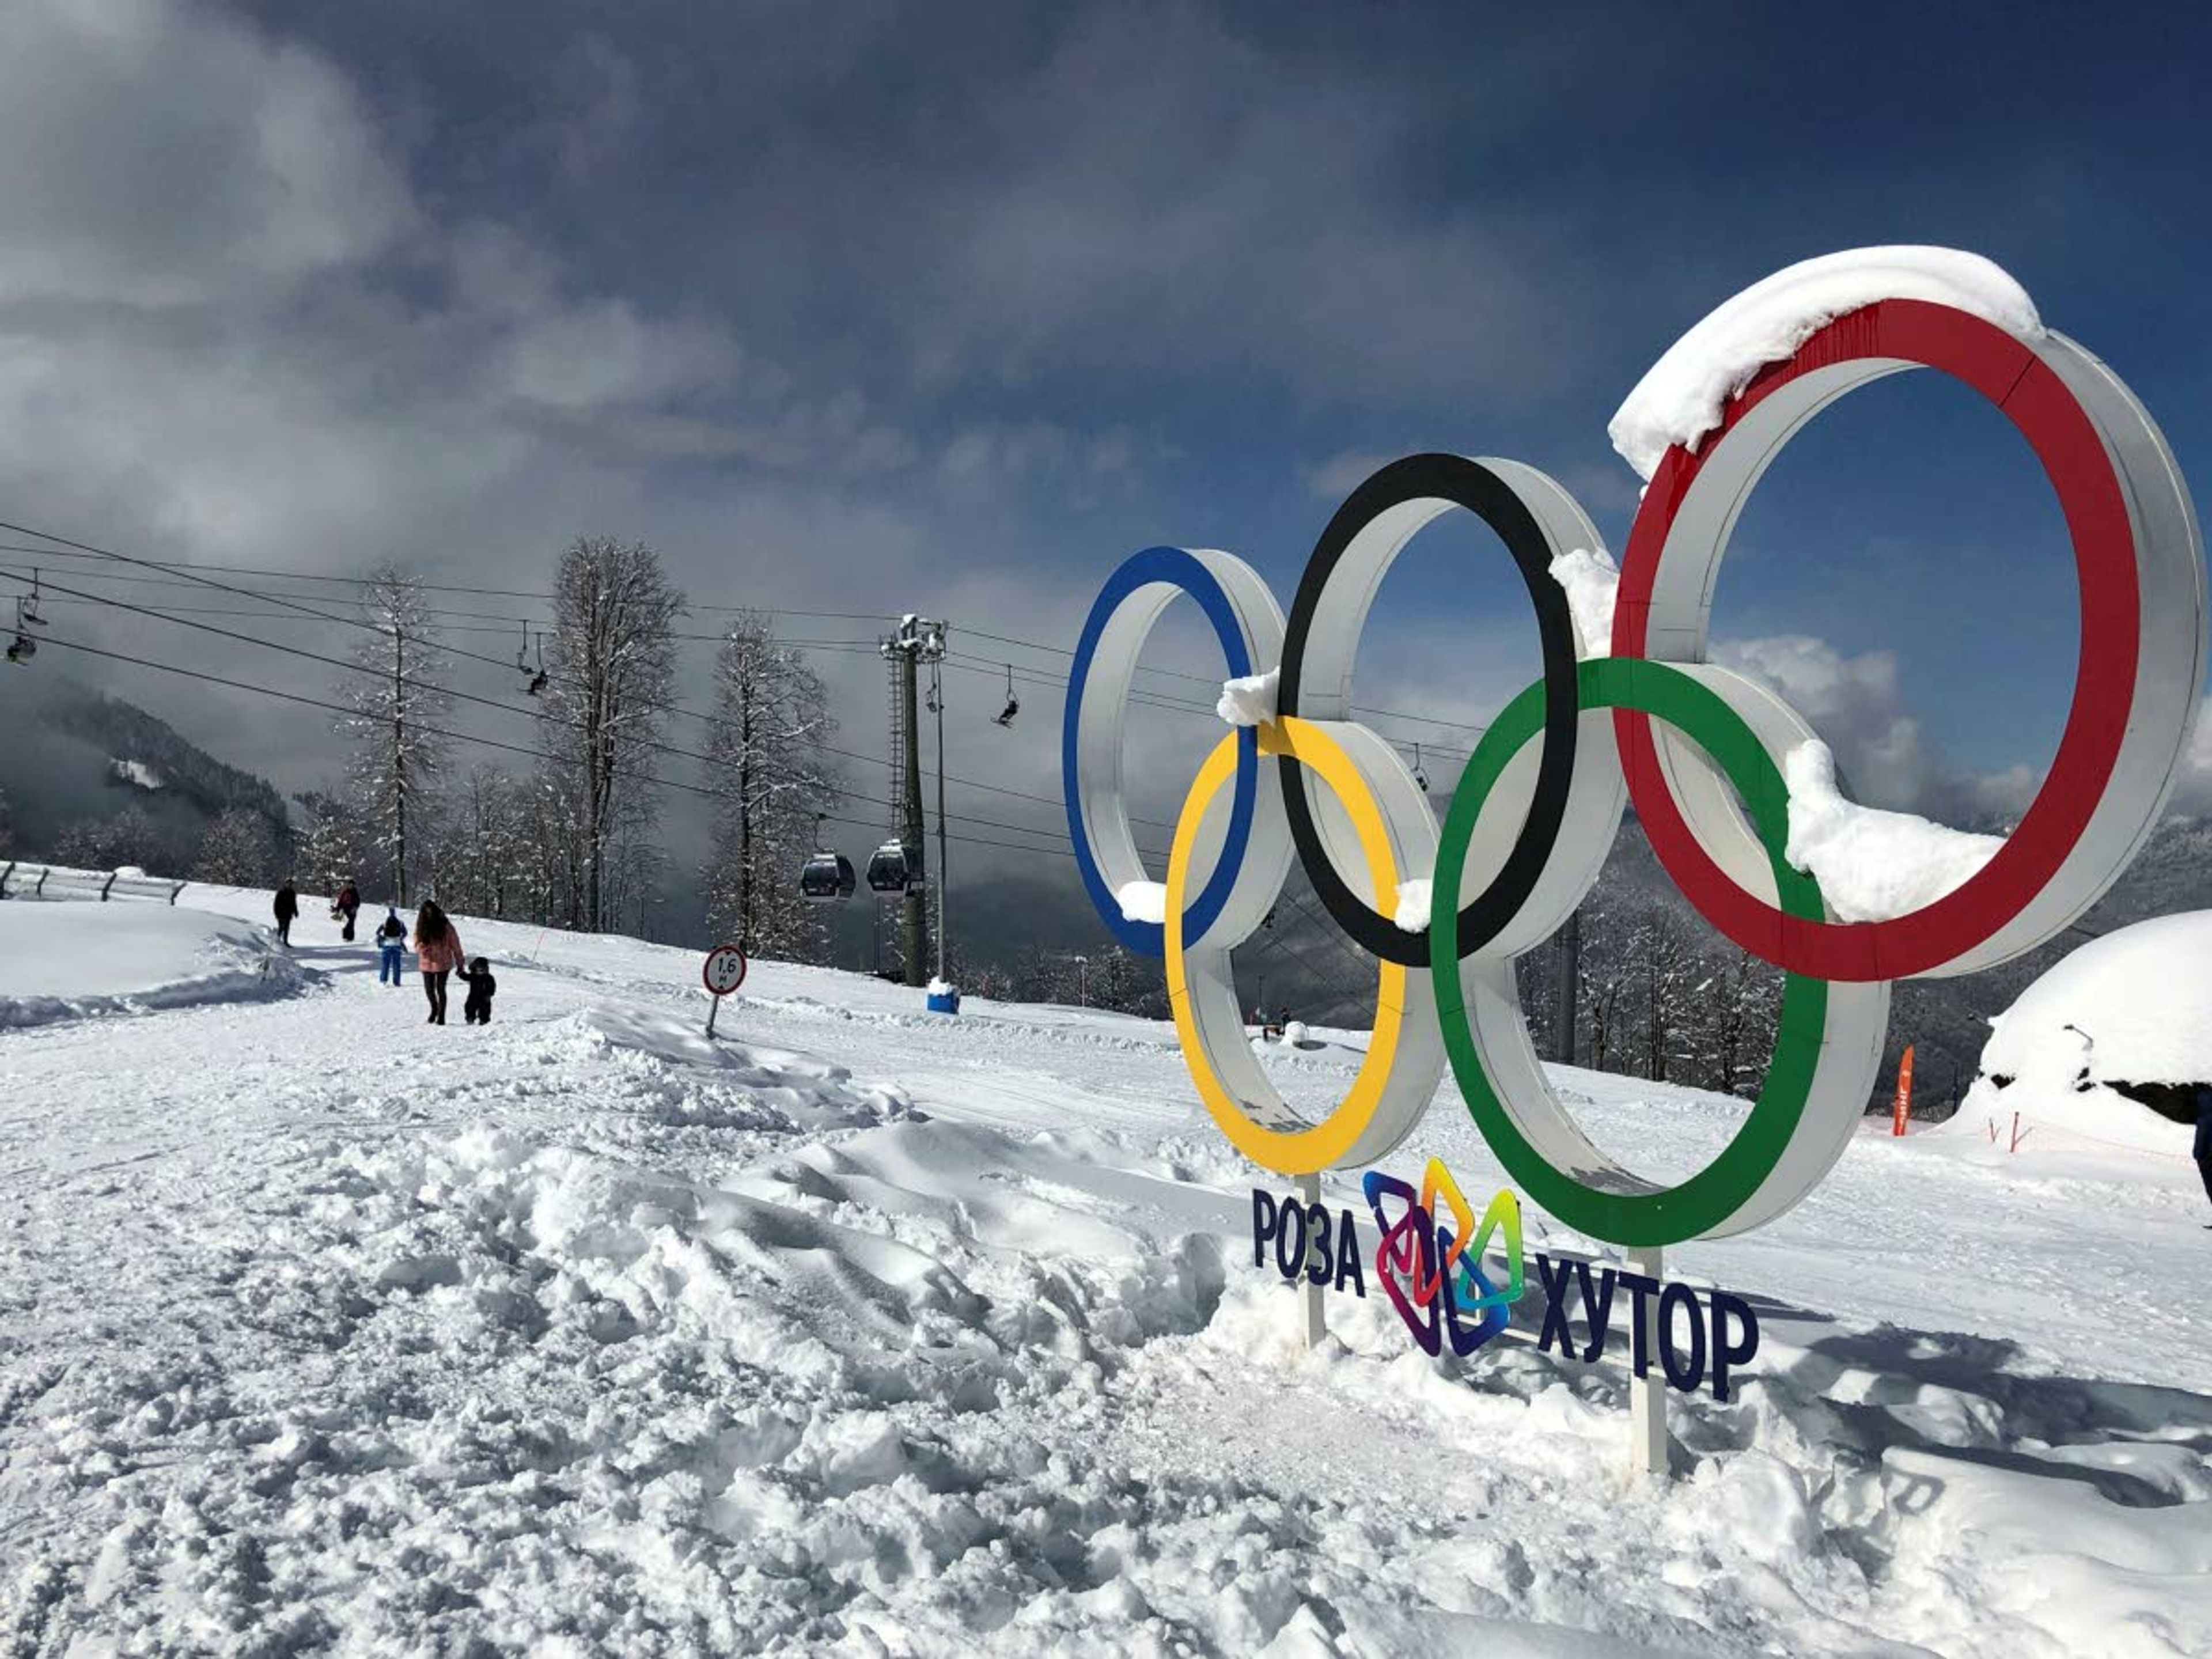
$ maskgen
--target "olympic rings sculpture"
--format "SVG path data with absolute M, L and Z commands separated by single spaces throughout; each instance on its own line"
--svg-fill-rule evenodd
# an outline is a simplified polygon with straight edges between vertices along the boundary
M 1094 602 L 1075 654 L 1062 737 L 1070 835 L 1086 888 L 1109 929 L 1132 951 L 1163 956 L 1183 1057 L 1216 1124 L 1256 1164 L 1288 1176 L 1374 1163 L 1411 1132 L 1450 1068 L 1479 1129 L 1513 1180 L 1547 1212 L 1595 1238 L 1639 1247 L 1746 1231 L 1787 1211 L 1832 1168 L 1858 1122 L 1881 1060 L 1892 981 L 1978 971 L 2028 951 L 2072 923 L 2124 870 L 2162 810 L 2187 744 L 2206 669 L 2203 550 L 2191 498 L 2156 424 L 2105 364 L 2059 333 L 2027 337 L 1935 301 L 1887 299 L 1834 319 L 1752 380 L 1698 450 L 1670 449 L 1651 480 L 1628 537 L 1610 641 L 1583 640 L 1551 561 L 1602 544 L 1587 516 L 1557 481 L 1514 461 L 1422 453 L 1390 463 L 1356 489 L 1330 520 L 1307 565 L 1287 621 L 1252 568 L 1228 553 L 1153 547 L 1127 559 Z M 1980 392 L 2027 440 L 2059 497 L 2075 560 L 2082 613 L 2074 699 L 2055 759 L 2033 802 L 1998 854 L 1964 885 L 1910 915 L 1879 922 L 1837 921 L 1813 879 L 1788 864 L 1784 757 L 1814 733 L 1771 690 L 1705 659 L 1712 592 L 1734 523 L 1751 489 L 1796 431 L 1828 403 L 1879 377 L 1920 366 L 1941 370 Z M 1594 884 L 1631 800 L 1662 866 L 1718 932 L 1786 974 L 1775 1051 L 1763 1089 L 1732 1141 L 1707 1167 L 1672 1187 L 1645 1181 L 1592 1144 L 1553 1092 L 1528 1037 L 1511 963 L 1562 925 Z M 1442 826 L 1392 744 L 1351 718 L 1353 656 L 1379 582 L 1415 532 L 1455 507 L 1481 518 L 1515 560 L 1535 614 L 1543 673 L 1492 723 L 1467 764 Z M 1235 995 L 1229 957 L 1265 920 L 1295 857 L 1332 920 L 1377 963 L 1377 1016 L 1369 1050 L 1344 1099 L 1316 1122 L 1286 1103 L 1255 1058 Z M 1162 922 L 1129 920 L 1119 895 L 1145 879 L 1122 799 L 1122 720 L 1139 650 L 1158 615 L 1179 592 L 1199 602 L 1234 678 L 1279 672 L 1275 719 L 1226 735 L 1203 762 L 1176 822 Z M 1432 879 L 1431 922 L 1410 932 L 1394 921 L 1407 880 Z

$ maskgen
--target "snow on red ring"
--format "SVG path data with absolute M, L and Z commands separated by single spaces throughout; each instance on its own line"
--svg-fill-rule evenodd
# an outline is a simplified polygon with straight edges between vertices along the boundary
M 2057 757 L 2028 812 L 1985 868 L 1946 896 L 1901 918 L 1843 925 L 1790 917 L 1741 887 L 1717 866 L 1686 823 L 1662 770 L 1648 715 L 1626 708 L 1614 711 L 1616 735 L 1632 799 L 1659 861 L 1702 915 L 1734 942 L 1791 972 L 1842 981 L 1893 979 L 1938 969 L 1995 936 L 2052 881 L 2080 843 L 2119 759 L 2136 690 L 2142 600 L 2138 550 L 2121 478 L 2094 418 L 2030 344 L 1971 313 L 1930 302 L 1890 299 L 1836 319 L 1808 338 L 1793 356 L 1758 374 L 1696 453 L 1673 447 L 1654 476 L 1632 526 L 1623 561 L 1612 652 L 1618 656 L 1645 656 L 1661 562 L 1677 518 L 1703 477 L 1719 485 L 1734 469 L 1712 463 L 1763 403 L 1808 375 L 1862 362 L 1869 371 L 1834 394 L 1886 371 L 1875 362 L 1939 368 L 1983 393 L 2032 446 L 2059 498 L 2073 546 L 2082 605 L 2075 691 Z M 1739 500 L 1796 429 L 1792 425 L 1747 467 Z

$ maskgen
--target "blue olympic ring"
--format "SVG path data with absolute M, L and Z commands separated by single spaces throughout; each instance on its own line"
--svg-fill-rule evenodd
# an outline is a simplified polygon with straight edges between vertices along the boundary
M 1085 686 L 1099 641 L 1117 609 L 1138 591 L 1158 583 L 1170 585 L 1194 599 L 1204 611 L 1222 647 L 1231 678 L 1246 678 L 1255 672 L 1232 603 L 1212 573 L 1184 549 L 1157 545 L 1133 555 L 1116 568 L 1094 602 L 1076 649 L 1065 705 L 1062 747 L 1064 797 L 1074 855 L 1091 900 L 1116 939 L 1133 953 L 1158 957 L 1166 953 L 1163 923 L 1132 921 L 1122 915 L 1119 896 L 1109 888 L 1087 836 L 1079 802 L 1079 741 Z M 1200 939 L 1220 915 L 1244 860 L 1254 815 L 1260 758 L 1255 728 L 1244 727 L 1237 732 L 1237 756 L 1230 823 L 1221 853 L 1208 881 L 1184 914 L 1182 934 L 1187 944 Z

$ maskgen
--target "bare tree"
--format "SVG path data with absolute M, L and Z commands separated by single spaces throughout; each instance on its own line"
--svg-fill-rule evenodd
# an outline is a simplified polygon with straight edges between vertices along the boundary
M 232 807 L 219 814 L 208 826 L 189 873 L 195 881 L 243 887 L 271 886 L 276 879 L 276 846 L 272 827 L 264 813 L 249 807 Z
M 619 866 L 613 855 L 618 844 L 648 839 L 652 800 L 648 762 L 670 700 L 675 661 L 672 628 L 684 610 L 683 597 L 667 582 L 658 556 L 645 544 L 586 538 L 574 542 L 562 557 L 555 584 L 555 628 L 548 662 L 549 686 L 540 702 L 541 744 L 548 755 L 541 783 L 558 806 L 551 818 L 563 842 L 562 917 L 568 927 L 605 930 L 623 899 L 623 878 L 638 874 L 635 854 Z
M 108 821 L 82 821 L 64 828 L 56 841 L 52 855 L 54 863 L 80 868 L 108 870 L 132 866 L 154 869 L 164 864 L 159 832 L 145 810 L 133 804 Z
M 495 919 L 532 911 L 527 901 L 532 887 L 526 786 L 496 767 L 478 764 L 450 791 L 445 818 L 445 841 L 438 866 L 438 890 L 447 908 Z
M 798 893 L 798 870 L 812 847 L 816 817 L 836 804 L 836 769 L 823 747 L 836 731 L 823 683 L 796 648 L 775 638 L 766 616 L 746 611 L 732 623 L 716 655 L 715 708 L 707 783 L 720 799 L 709 863 L 702 872 L 709 922 L 720 935 L 746 951 L 802 961 L 819 959 L 827 940 L 821 913 Z
M 368 628 L 349 653 L 360 672 L 345 676 L 335 687 L 349 712 L 336 720 L 335 731 L 351 744 L 356 759 L 341 793 L 357 814 L 376 860 L 388 869 L 398 903 L 406 904 L 419 872 L 435 797 L 446 770 L 449 744 L 434 730 L 452 704 L 438 681 L 450 666 L 420 580 L 386 563 L 368 573 L 360 604 Z M 368 875 L 366 869 L 337 869 L 320 872 L 341 879 Z

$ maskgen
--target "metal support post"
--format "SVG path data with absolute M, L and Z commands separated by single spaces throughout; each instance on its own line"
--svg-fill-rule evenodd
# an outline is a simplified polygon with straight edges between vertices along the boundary
M 1665 1476 L 1668 1472 L 1665 1371 L 1661 1345 L 1665 1339 L 1660 1316 L 1661 1297 L 1655 1293 L 1644 1297 L 1644 1327 L 1639 1344 L 1648 1358 L 1644 1376 L 1636 1376 L 1632 1356 L 1630 1385 L 1632 1476 Z M 1662 1249 L 1659 1247 L 1631 1248 L 1626 1254 L 1630 1270 L 1656 1282 L 1662 1279 Z
M 1299 1258 L 1301 1272 L 1297 1291 L 1299 1300 L 1299 1328 L 1304 1346 L 1309 1349 L 1317 1347 L 1326 1334 L 1323 1286 L 1312 1281 L 1303 1271 L 1316 1225 L 1315 1218 L 1321 1213 L 1321 1183 L 1317 1173 L 1294 1177 L 1294 1184 L 1305 1218 L 1305 1234 Z

